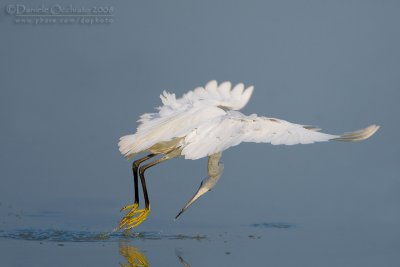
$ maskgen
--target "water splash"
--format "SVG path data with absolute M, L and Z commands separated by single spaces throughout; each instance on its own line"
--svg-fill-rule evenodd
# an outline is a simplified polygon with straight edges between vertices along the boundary
M 156 240 L 201 240 L 206 239 L 206 235 L 192 235 L 194 236 L 178 234 L 166 234 L 159 232 L 103 232 L 81 231 L 63 230 L 45 229 L 47 230 L 39 229 L 19 229 L 17 230 L 5 231 L 0 230 L 0 238 L 9 239 L 31 241 L 42 241 L 65 242 L 113 242 L 118 241 L 122 238 L 127 239 Z

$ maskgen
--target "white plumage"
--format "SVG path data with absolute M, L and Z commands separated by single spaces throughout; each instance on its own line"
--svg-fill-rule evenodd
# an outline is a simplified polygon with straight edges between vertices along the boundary
M 171 94 L 164 91 L 161 97 L 163 105 L 157 108 L 159 112 L 142 114 L 138 122 L 140 123 L 135 134 L 124 136 L 120 139 L 119 146 L 120 152 L 128 158 L 147 150 L 157 143 L 169 141 L 175 138 L 182 138 L 178 145 L 182 156 L 193 160 L 208 156 L 225 150 L 242 142 L 270 143 L 274 145 L 282 145 L 307 144 L 332 140 L 347 141 L 363 140 L 375 133 L 379 126 L 373 125 L 361 131 L 351 140 L 343 140 L 344 136 L 327 134 L 316 131 L 318 129 L 299 124 L 291 123 L 283 120 L 258 116 L 254 114 L 247 116 L 238 111 L 246 105 L 252 95 L 253 89 L 252 85 L 246 89 L 241 83 L 231 88 L 231 82 L 223 82 L 218 86 L 217 81 L 211 81 L 204 87 L 199 87 L 185 94 L 180 98 L 176 98 L 175 94 Z
M 246 89 L 242 83 L 232 87 L 230 82 L 224 82 L 218 85 L 216 81 L 211 81 L 204 87 L 199 87 L 185 94 L 180 98 L 176 98 L 175 94 L 171 94 L 164 91 L 160 97 L 163 105 L 157 108 L 158 112 L 143 114 L 138 121 L 139 125 L 135 134 L 122 136 L 119 143 L 119 150 L 125 157 L 130 158 L 141 152 L 149 152 L 146 156 L 135 161 L 132 166 L 135 185 L 135 203 L 122 209 L 132 209 L 121 221 L 119 227 L 129 229 L 138 225 L 147 218 L 150 208 L 150 204 L 145 183 L 144 171 L 147 169 L 169 159 L 179 156 L 194 160 L 208 156 L 208 174 L 201 184 L 198 190 L 176 217 L 181 214 L 201 196 L 213 188 L 218 181 L 223 171 L 223 166 L 219 161 L 224 150 L 244 142 L 269 143 L 273 145 L 284 145 L 307 144 L 332 140 L 341 141 L 358 141 L 366 139 L 373 135 L 380 127 L 376 125 L 372 125 L 366 128 L 355 132 L 342 135 L 336 135 L 321 133 L 317 128 L 268 117 L 260 117 L 255 114 L 247 116 L 238 111 L 248 103 L 253 91 L 252 85 Z M 145 209 L 137 210 L 139 205 L 138 190 L 138 176 L 140 176 L 146 205 Z M 138 167 L 144 162 L 158 155 L 164 155 L 156 161 Z

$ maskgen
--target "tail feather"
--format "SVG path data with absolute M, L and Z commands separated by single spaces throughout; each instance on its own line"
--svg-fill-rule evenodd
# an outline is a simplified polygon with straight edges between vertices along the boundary
M 377 125 L 374 124 L 369 126 L 368 127 L 354 132 L 348 133 L 346 133 L 336 138 L 330 139 L 336 141 L 348 142 L 361 141 L 366 139 L 372 136 L 380 127 L 381 126 Z
M 126 135 L 121 137 L 119 143 L 118 142 L 119 150 L 125 157 L 129 158 L 135 155 L 136 154 L 134 151 L 136 144 L 136 139 L 137 139 L 135 135 Z

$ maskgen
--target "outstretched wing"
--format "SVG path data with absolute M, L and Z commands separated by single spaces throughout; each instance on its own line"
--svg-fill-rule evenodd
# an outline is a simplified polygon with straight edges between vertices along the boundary
M 199 87 L 185 94 L 180 98 L 176 98 L 175 94 L 171 94 L 164 91 L 161 97 L 163 105 L 157 108 L 159 112 L 153 113 L 147 113 L 142 115 L 139 120 L 139 125 L 135 134 L 124 136 L 120 138 L 119 147 L 121 153 L 128 157 L 148 149 L 156 143 L 162 142 L 185 136 L 194 129 L 205 122 L 213 119 L 217 117 L 224 116 L 228 110 L 238 110 L 244 107 L 249 100 L 253 91 L 252 85 L 245 90 L 244 85 L 241 83 L 233 87 L 230 82 L 224 82 L 218 85 L 216 81 L 211 81 L 204 87 Z
M 182 153 L 188 159 L 196 159 L 225 150 L 230 147 L 235 146 L 243 142 L 270 143 L 273 145 L 284 145 L 307 144 L 332 140 L 341 141 L 360 141 L 368 138 L 374 134 L 380 127 L 376 125 L 372 125 L 362 130 L 342 135 L 333 135 L 319 132 L 317 128 L 293 123 L 283 120 L 273 118 L 259 117 L 255 115 L 245 116 L 239 112 L 229 111 L 225 116 L 216 118 L 209 123 L 204 125 L 193 131 L 185 138 Z

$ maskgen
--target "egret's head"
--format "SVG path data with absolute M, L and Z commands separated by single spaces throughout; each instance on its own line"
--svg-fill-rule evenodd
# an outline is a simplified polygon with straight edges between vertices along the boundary
M 184 212 L 197 200 L 203 195 L 208 192 L 215 186 L 219 179 L 222 174 L 223 170 L 224 167 L 222 163 L 219 163 L 218 168 L 218 172 L 211 175 L 210 174 L 202 181 L 198 190 L 194 195 L 186 204 L 178 214 L 175 218 L 176 219 Z

